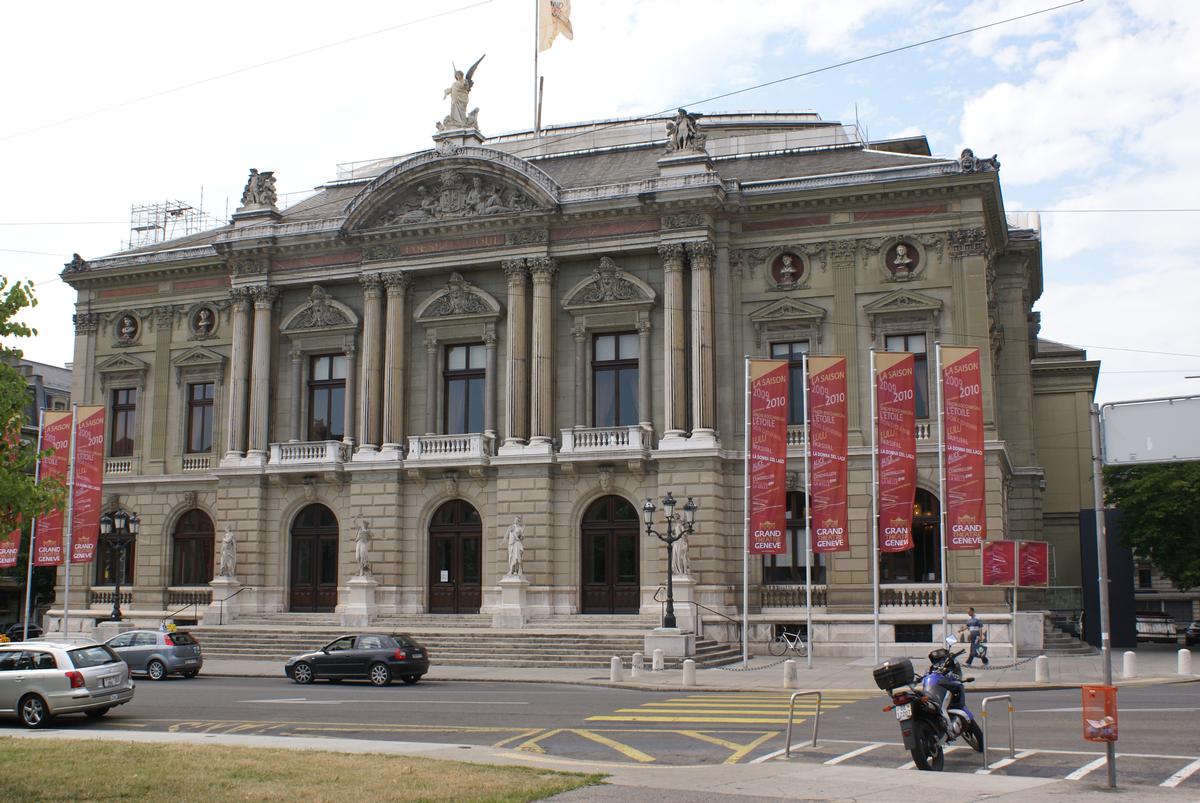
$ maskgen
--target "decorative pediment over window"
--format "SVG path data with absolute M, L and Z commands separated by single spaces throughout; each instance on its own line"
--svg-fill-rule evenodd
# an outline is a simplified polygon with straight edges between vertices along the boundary
M 500 302 L 489 294 L 467 281 L 457 272 L 453 272 L 444 289 L 436 293 L 420 305 L 415 312 L 415 320 L 422 324 L 446 322 L 455 323 L 477 320 L 493 320 L 499 317 L 502 309 Z
M 331 298 L 321 286 L 314 285 L 307 302 L 294 310 L 283 319 L 280 328 L 281 333 L 292 335 L 304 333 L 326 333 L 356 330 L 359 323 L 357 315 L 346 305 Z
M 608 256 L 600 258 L 600 264 L 589 277 L 579 282 L 566 293 L 562 305 L 564 309 L 570 312 L 585 310 L 592 311 L 617 308 L 638 307 L 653 307 L 655 294 L 652 288 L 642 280 L 621 270 Z
M 96 366 L 96 371 L 99 375 L 102 389 L 106 391 L 110 388 L 125 387 L 136 387 L 140 390 L 145 388 L 146 376 L 150 367 L 148 363 L 131 354 L 117 354 L 102 361 Z
M 180 386 L 185 376 L 194 376 L 219 380 L 222 374 L 225 361 L 224 355 L 205 347 L 198 346 L 189 349 L 172 358 L 172 363 L 175 369 L 176 384 Z
M 814 345 L 820 344 L 821 323 L 827 313 L 823 308 L 798 299 L 784 298 L 761 307 L 750 314 L 750 319 L 755 328 L 760 347 L 772 339 L 807 340 Z
M 936 329 L 943 305 L 940 299 L 902 288 L 865 305 L 863 309 L 871 323 L 873 337 L 892 330 L 911 329 L 915 324 L 932 333 Z

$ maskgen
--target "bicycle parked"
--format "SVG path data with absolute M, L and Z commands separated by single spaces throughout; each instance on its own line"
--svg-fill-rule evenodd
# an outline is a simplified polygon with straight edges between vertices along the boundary
M 776 657 L 785 655 L 789 650 L 799 657 L 807 656 L 807 646 L 799 633 L 790 632 L 786 630 L 780 630 L 776 636 L 768 645 L 769 654 Z

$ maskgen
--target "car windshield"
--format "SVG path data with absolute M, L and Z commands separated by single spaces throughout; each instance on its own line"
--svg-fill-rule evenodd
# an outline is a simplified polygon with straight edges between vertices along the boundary
M 197 643 L 196 640 L 187 633 L 177 632 L 170 635 L 176 646 L 177 645 L 193 645 Z
M 86 668 L 122 661 L 105 645 L 94 645 L 75 649 L 68 651 L 73 664 L 76 668 Z

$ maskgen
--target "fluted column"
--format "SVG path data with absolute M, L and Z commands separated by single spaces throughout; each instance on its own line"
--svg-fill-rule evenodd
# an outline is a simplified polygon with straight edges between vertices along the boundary
M 250 314 L 252 298 L 247 288 L 235 288 L 231 290 L 232 333 L 230 391 L 226 432 L 227 438 L 226 459 L 244 457 L 246 451 L 247 423 L 251 351 L 251 323 Z
M 554 399 L 553 366 L 554 280 L 557 273 L 557 267 L 554 259 L 542 257 L 527 260 L 533 283 L 532 369 L 531 444 L 547 444 L 553 441 L 553 409 Z
M 386 286 L 386 329 L 384 363 L 383 414 L 383 447 L 386 451 L 399 449 L 404 440 L 407 346 L 408 321 L 407 316 L 407 294 L 412 282 L 411 275 L 401 272 L 393 272 L 382 276 Z
M 426 365 L 426 400 L 425 435 L 435 435 L 437 431 L 438 366 L 438 346 L 436 337 L 426 334 L 425 344 L 427 360 Z
M 529 364 L 528 355 L 527 286 L 528 271 L 524 259 L 505 260 L 502 265 L 507 277 L 507 299 L 506 346 L 507 350 L 506 367 L 506 420 L 504 446 L 519 446 L 526 442 L 528 435 Z
M 358 348 L 352 340 L 346 346 L 344 351 L 347 361 L 344 407 L 343 432 L 343 443 L 353 447 L 355 440 L 354 436 L 357 406 L 356 397 L 356 385 L 358 373 Z
M 484 432 L 489 448 L 494 448 L 496 433 L 497 365 L 496 351 L 497 339 L 493 326 L 489 325 L 484 335 L 485 351 L 485 387 L 484 410 Z
M 588 401 L 586 397 L 587 391 L 587 332 L 583 325 L 577 324 L 573 330 L 575 345 L 575 416 L 574 425 L 576 429 L 583 428 L 588 425 L 587 417 Z
M 664 428 L 663 439 L 681 438 L 686 424 L 685 362 L 684 295 L 683 287 L 684 246 L 680 244 L 665 244 L 658 247 L 663 262 L 664 276 L 664 360 L 663 370 Z
M 714 357 L 713 264 L 715 248 L 710 241 L 687 243 L 687 251 L 691 268 L 692 284 L 691 323 L 691 347 L 692 369 L 691 375 L 692 437 L 712 437 L 714 433 Z
M 368 274 L 360 277 L 363 294 L 362 366 L 360 388 L 359 450 L 367 452 L 375 452 L 381 442 L 380 438 L 383 386 L 383 351 L 384 347 L 383 292 L 381 277 L 377 274 Z
M 254 300 L 254 320 L 251 388 L 251 409 L 247 457 L 265 461 L 268 452 L 270 404 L 272 380 L 271 371 L 272 313 L 280 292 L 278 288 L 266 286 L 257 286 L 252 289 Z
M 639 424 L 645 429 L 652 429 L 651 374 L 651 322 L 647 319 L 638 322 L 639 349 L 638 394 L 639 416 Z
M 301 419 L 301 398 L 303 391 L 303 352 L 298 348 L 294 348 L 290 351 L 291 363 L 291 395 L 289 415 L 290 419 L 290 440 L 294 442 L 301 440 L 305 431 Z

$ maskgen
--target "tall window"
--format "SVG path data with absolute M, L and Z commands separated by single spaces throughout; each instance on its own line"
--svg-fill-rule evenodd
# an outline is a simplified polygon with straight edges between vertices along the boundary
M 212 578 L 214 567 L 214 526 L 208 515 L 199 509 L 193 509 L 188 511 L 180 518 L 175 527 L 173 537 L 173 560 L 172 585 L 180 586 L 197 585 L 206 585 Z
M 310 360 L 309 387 L 309 415 L 308 440 L 341 440 L 344 436 L 345 390 L 347 371 L 347 357 L 343 354 L 313 356 Z
M 916 419 L 929 419 L 929 378 L 926 339 L 926 334 L 908 334 L 906 335 L 888 335 L 885 339 L 885 350 L 893 352 L 910 352 L 915 354 L 914 377 Z
M 789 359 L 789 379 L 788 424 L 805 424 L 803 392 L 804 385 L 802 356 L 808 352 L 809 348 L 808 341 L 797 341 L 771 344 L 771 356 L 775 359 Z
M 134 445 L 136 418 L 137 388 L 128 388 L 126 389 L 115 389 L 112 394 L 111 448 L 110 455 L 114 457 L 123 457 L 132 456 L 134 452 Z
M 788 551 L 782 554 L 769 554 L 763 556 L 763 583 L 770 584 L 804 585 L 805 576 L 805 551 L 807 540 L 807 531 L 804 520 L 804 492 L 788 492 L 786 498 L 786 509 L 787 535 L 785 542 Z M 825 574 L 824 555 L 820 553 L 813 553 L 810 565 L 810 571 L 813 584 L 817 585 L 826 583 Z
M 187 433 L 187 453 L 209 453 L 212 449 L 214 391 L 214 382 L 188 384 Z
M 447 346 L 445 352 L 444 382 L 445 394 L 444 430 L 446 434 L 478 433 L 483 431 L 485 379 L 485 346 L 481 343 Z
M 598 427 L 635 426 L 639 420 L 637 404 L 639 339 L 637 332 L 595 335 L 593 342 L 593 393 L 594 425 Z

